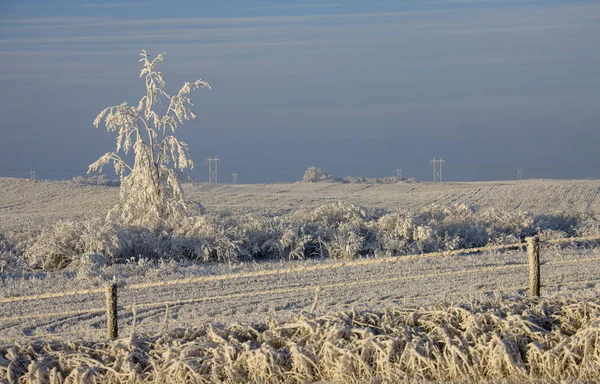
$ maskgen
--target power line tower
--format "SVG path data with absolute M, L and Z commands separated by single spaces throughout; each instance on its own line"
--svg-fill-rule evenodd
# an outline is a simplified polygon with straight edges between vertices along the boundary
M 396 169 L 396 175 L 398 180 L 401 181 L 402 179 L 402 173 L 403 169 Z
M 442 158 L 438 159 L 433 158 L 430 162 L 433 168 L 433 182 L 442 182 L 442 167 L 445 162 Z
M 31 181 L 32 180 L 36 180 L 36 172 L 34 170 L 30 170 L 29 173 Z
M 232 184 L 237 184 L 237 180 L 238 174 L 236 173 L 232 173 Z
M 517 180 L 521 180 L 523 177 L 523 169 L 519 167 L 516 169 L 517 173 Z
M 220 159 L 218 159 L 218 157 L 213 158 L 209 157 L 206 161 L 208 165 L 209 169 L 209 184 L 213 183 L 218 184 L 218 164 L 220 163 Z

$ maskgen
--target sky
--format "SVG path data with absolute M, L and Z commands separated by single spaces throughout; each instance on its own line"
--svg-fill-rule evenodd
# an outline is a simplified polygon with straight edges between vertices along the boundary
M 142 48 L 153 54 L 168 52 L 158 69 L 164 74 L 168 91 L 175 93 L 184 82 L 201 78 L 210 82 L 212 89 L 197 90 L 192 96 L 199 120 L 186 122 L 178 134 L 190 147 L 197 166 L 188 173 L 199 181 L 208 181 L 207 157 L 219 156 L 219 182 L 230 182 L 235 171 L 241 184 L 300 181 L 306 168 L 314 165 L 338 177 L 386 177 L 403 168 L 403 176 L 429 182 L 432 178 L 431 159 L 444 158 L 443 181 L 510 180 L 517 178 L 516 167 L 523 168 L 523 178 L 600 178 L 600 1 L 505 0 L 289 1 L 92 1 L 43 0 L 21 1 L 0 0 L 0 176 L 28 177 L 33 169 L 38 179 L 66 179 L 85 174 L 88 166 L 104 153 L 115 149 L 115 135 L 91 124 L 101 109 L 126 101 L 135 105 L 145 91 L 138 60 Z M 114 178 L 111 167 L 104 172 Z

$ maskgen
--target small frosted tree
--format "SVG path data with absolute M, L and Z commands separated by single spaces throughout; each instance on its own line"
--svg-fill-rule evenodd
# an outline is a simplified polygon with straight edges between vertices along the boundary
M 125 224 L 154 228 L 169 227 L 192 209 L 191 205 L 185 203 L 177 172 L 194 166 L 193 159 L 186 143 L 175 137 L 176 130 L 186 121 L 197 117 L 191 108 L 193 104 L 188 95 L 196 89 L 210 87 L 209 83 L 200 79 L 193 82 L 185 82 L 177 94 L 169 95 L 165 90 L 165 82 L 161 73 L 155 70 L 156 63 L 163 61 L 164 52 L 151 59 L 144 49 L 140 61 L 143 66 L 139 77 L 145 79 L 146 93 L 135 107 L 125 102 L 105 109 L 96 117 L 93 124 L 97 128 L 103 121 L 107 131 L 117 133 L 116 150 L 105 154 L 89 166 L 88 173 L 96 171 L 101 172 L 105 165 L 112 163 L 120 180 L 120 203 L 109 211 L 107 219 Z M 121 157 L 120 153 L 128 154 L 133 149 L 133 165 L 131 166 Z M 166 111 L 162 114 L 156 112 L 157 105 L 163 108 L 166 104 Z
M 306 170 L 302 180 L 302 182 L 308 183 L 329 182 L 333 181 L 333 180 L 330 174 L 318 168 L 311 166 Z

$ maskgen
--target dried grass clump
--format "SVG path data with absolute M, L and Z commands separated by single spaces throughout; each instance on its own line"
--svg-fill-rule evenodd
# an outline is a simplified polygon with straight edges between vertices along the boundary
M 417 310 L 387 310 L 383 312 L 349 312 L 318 317 L 302 315 L 290 322 L 255 325 L 218 325 L 206 324 L 190 329 L 178 329 L 163 335 L 134 337 L 113 342 L 49 342 L 38 340 L 26 344 L 0 347 L 0 381 L 28 383 L 33 382 L 75 383 L 84 382 L 127 383 L 133 382 L 250 383 L 305 383 L 323 380 L 343 383 L 452 382 L 597 382 L 600 363 L 600 299 L 581 301 L 563 299 L 535 300 L 522 298 L 498 299 L 489 302 L 455 306 L 443 304 Z

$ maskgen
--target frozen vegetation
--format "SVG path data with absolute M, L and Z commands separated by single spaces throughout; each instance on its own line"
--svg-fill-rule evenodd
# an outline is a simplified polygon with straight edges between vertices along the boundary
M 549 300 L 507 299 L 499 295 L 486 301 L 460 305 L 443 303 L 419 309 L 355 310 L 320 316 L 304 314 L 288 321 L 240 325 L 203 324 L 150 335 L 132 333 L 129 337 L 110 342 L 73 341 L 67 342 L 37 340 L 19 344 L 0 346 L 0 380 L 8 382 L 104 382 L 109 383 L 156 382 L 201 383 L 211 382 L 302 383 L 322 381 L 345 383 L 368 382 L 385 383 L 412 382 L 509 382 L 513 383 L 546 382 L 596 382 L 600 362 L 600 302 L 597 298 L 579 301 L 560 299 Z
M 593 320 L 597 314 L 599 259 L 598 249 L 543 248 L 542 255 L 543 296 L 552 300 L 539 302 L 492 300 L 499 295 L 518 297 L 527 293 L 526 255 L 522 252 L 488 253 L 430 259 L 416 259 L 366 266 L 349 266 L 328 271 L 302 272 L 142 290 L 120 290 L 119 317 L 122 340 L 94 343 L 105 338 L 106 325 L 103 294 L 1 304 L 0 376 L 5 380 L 21 377 L 23 382 L 64 378 L 75 381 L 160 381 L 167 377 L 183 381 L 280 382 L 380 380 L 386 382 L 422 380 L 543 381 L 549 377 L 586 381 L 596 358 Z M 203 276 L 326 265 L 336 260 L 384 260 L 396 255 L 516 241 L 536 232 L 544 238 L 598 234 L 597 182 L 553 182 L 373 185 L 323 184 L 184 186 L 187 198 L 202 206 L 203 215 L 191 215 L 169 229 L 158 230 L 106 220 L 106 213 L 119 199 L 118 188 L 2 178 L 0 188 L 2 199 L 0 249 L 2 256 L 0 298 L 99 287 L 115 278 L 123 285 Z M 585 317 L 567 317 L 581 309 L 586 308 Z M 251 339 L 234 330 L 249 330 Z M 453 334 L 450 340 L 434 329 Z M 579 354 L 582 343 L 592 347 Z M 425 305 L 436 305 L 419 311 L 413 308 Z M 231 353 L 225 361 L 220 348 Z M 447 306 L 439 301 L 467 304 Z M 418 323 L 405 322 L 416 316 Z M 94 313 L 72 313 L 97 309 Z
M 349 259 L 368 256 L 378 257 L 479 247 L 491 244 L 508 244 L 522 241 L 524 237 L 539 234 L 543 239 L 600 235 L 600 222 L 595 214 L 535 215 L 520 211 L 508 211 L 494 208 L 478 209 L 462 204 L 447 206 L 433 205 L 416 212 L 397 209 L 393 213 L 382 209 L 370 209 L 351 204 L 335 202 L 312 209 L 301 209 L 278 216 L 251 214 L 240 216 L 198 215 L 185 217 L 180 221 L 159 229 L 96 218 L 58 221 L 36 233 L 16 239 L 24 233 L 14 234 L 15 243 L 10 244 L 11 236 L 2 240 L 2 252 L 5 268 L 10 268 L 9 261 L 20 260 L 21 266 L 30 269 L 59 269 L 78 262 L 84 256 L 94 255 L 106 263 L 121 262 L 141 258 L 171 260 L 214 261 L 232 263 L 251 260 L 268 259 L 292 260 L 316 257 L 320 258 Z
M 301 182 L 306 183 L 341 183 L 364 184 L 394 184 L 400 182 L 415 183 L 417 182 L 415 178 L 401 178 L 398 176 L 378 178 L 364 178 L 351 176 L 347 176 L 343 178 L 333 178 L 329 173 L 324 171 L 317 167 L 311 166 L 305 172 Z

